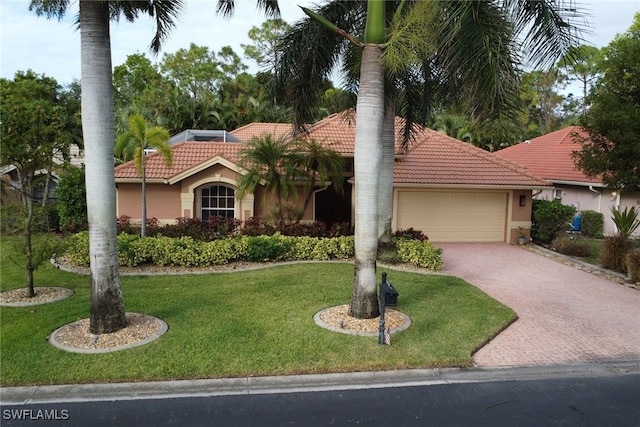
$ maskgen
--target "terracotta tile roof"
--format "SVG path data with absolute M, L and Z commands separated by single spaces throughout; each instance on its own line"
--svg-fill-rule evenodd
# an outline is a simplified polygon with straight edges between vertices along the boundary
M 581 150 L 581 144 L 573 142 L 572 134 L 576 133 L 584 137 L 589 136 L 580 127 L 571 126 L 566 128 L 538 137 L 498 151 L 494 154 L 526 167 L 528 172 L 540 178 L 552 181 L 566 181 L 592 183 L 601 183 L 601 179 L 589 177 L 575 167 L 572 152 Z
M 236 129 L 236 130 L 229 132 L 234 136 L 241 140 L 246 142 L 255 137 L 258 138 L 268 135 L 272 135 L 276 139 L 290 137 L 293 133 L 293 127 L 291 124 L 281 123 L 251 123 Z
M 396 159 L 393 182 L 407 184 L 465 185 L 484 185 L 533 187 L 548 186 L 548 183 L 529 174 L 520 166 L 473 146 L 429 129 L 419 129 L 407 152 L 401 149 L 403 119 L 396 118 Z M 209 165 L 217 157 L 232 164 L 238 164 L 244 143 L 218 142 L 192 142 L 188 141 L 173 145 L 174 157 L 172 169 L 166 166 L 162 157 L 156 153 L 148 155 L 146 163 L 147 180 L 165 180 L 169 182 L 176 181 Z M 336 151 L 346 157 L 353 157 L 355 145 L 355 123 L 352 115 L 341 113 L 332 115 L 320 121 L 309 128 L 309 137 Z M 267 123 L 256 123 L 238 129 L 231 133 L 242 139 L 241 135 L 255 134 L 269 129 L 290 132 L 291 125 Z M 132 180 L 139 179 L 132 161 L 115 168 L 116 180 Z
M 355 132 L 356 128 L 355 121 L 355 116 L 351 109 L 341 113 L 335 113 L 320 121 L 308 128 L 308 137 L 312 138 L 321 143 L 326 147 L 330 148 L 346 157 L 353 157 L 355 149 Z M 397 117 L 395 125 L 395 137 L 396 153 L 401 152 L 402 134 L 402 127 L 404 123 L 403 118 Z
M 408 154 L 401 147 L 404 122 L 402 118 L 396 117 L 396 154 L 397 158 L 394 168 L 394 182 L 410 184 L 487 185 L 522 186 L 548 186 L 548 183 L 529 174 L 521 167 L 513 163 L 497 157 L 481 149 L 426 128 L 418 129 L 414 139 L 409 145 Z M 352 115 L 341 113 L 332 115 L 313 125 L 309 130 L 309 136 L 340 153 L 346 156 L 353 156 L 355 145 L 355 119 Z
M 458 185 L 536 187 L 548 186 L 549 183 L 533 176 L 525 171 L 521 166 L 498 157 L 486 151 L 430 129 L 423 129 L 414 143 L 410 145 L 408 153 L 396 160 L 394 172 L 394 183 L 415 184 Z
M 145 163 L 146 173 L 147 180 L 171 180 L 171 178 L 184 174 L 191 170 L 195 171 L 215 158 L 219 157 L 229 162 L 236 164 L 240 161 L 240 151 L 245 145 L 241 143 L 223 142 L 197 142 L 188 141 L 173 145 L 173 163 L 171 168 L 167 167 L 163 157 L 158 153 L 154 153 L 147 155 Z M 115 168 L 115 176 L 116 180 L 139 179 L 133 162 L 128 162 Z

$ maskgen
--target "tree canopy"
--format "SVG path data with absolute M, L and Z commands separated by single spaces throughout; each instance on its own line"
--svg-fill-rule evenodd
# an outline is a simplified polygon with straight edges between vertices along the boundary
M 577 165 L 588 175 L 593 176 L 601 175 L 604 183 L 613 187 L 624 188 L 631 191 L 640 191 L 640 13 L 637 13 L 629 31 L 616 37 L 604 50 L 600 68 L 602 72 L 588 98 L 589 107 L 582 124 L 589 135 L 589 139 L 575 138 L 583 143 L 582 152 L 576 154 Z

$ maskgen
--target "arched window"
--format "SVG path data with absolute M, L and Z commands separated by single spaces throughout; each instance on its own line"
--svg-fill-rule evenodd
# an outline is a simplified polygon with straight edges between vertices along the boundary
M 201 190 L 201 220 L 206 221 L 211 217 L 220 216 L 226 218 L 235 218 L 235 191 L 231 188 L 220 185 L 212 185 Z

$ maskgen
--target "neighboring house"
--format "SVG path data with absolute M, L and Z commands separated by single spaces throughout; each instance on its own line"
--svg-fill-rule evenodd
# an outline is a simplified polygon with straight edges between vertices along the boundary
M 21 202 L 21 191 L 20 179 L 16 165 L 7 165 L 5 166 L 0 166 L 0 205 L 4 206 L 16 203 Z M 39 171 L 36 175 L 36 186 L 35 199 L 37 203 L 43 200 L 46 183 L 46 179 L 52 179 L 49 183 L 49 193 L 47 199 L 51 202 L 56 201 L 55 192 L 60 179 L 61 167 L 63 160 L 59 154 L 54 157 L 54 169 L 49 177 L 46 170 Z M 77 145 L 73 144 L 70 147 L 70 164 L 79 168 L 84 162 L 84 153 Z
M 402 119 L 397 118 L 392 229 L 420 228 L 434 242 L 472 241 L 483 242 L 516 242 L 520 226 L 528 233 L 531 223 L 531 200 L 533 191 L 542 191 L 550 184 L 531 175 L 519 166 L 480 149 L 429 129 L 421 129 L 406 151 L 400 148 Z M 238 165 L 244 144 L 233 142 L 184 141 L 173 144 L 173 168 L 168 168 L 159 154 L 149 154 L 146 161 L 147 203 L 148 216 L 157 218 L 163 223 L 174 223 L 176 218 L 182 217 L 207 219 L 211 214 L 246 220 L 254 216 L 264 216 L 273 202 L 270 193 L 263 204 L 264 188 L 259 188 L 255 194 L 248 194 L 239 200 L 235 198 L 238 176 L 245 172 Z M 358 183 L 353 181 L 353 163 L 355 140 L 355 123 L 343 114 L 334 114 L 310 127 L 308 136 L 339 153 L 345 158 L 346 169 L 344 191 L 338 195 L 330 185 L 318 187 L 313 200 L 303 217 L 304 221 L 322 220 L 327 223 L 347 221 L 353 223 L 353 188 Z M 115 168 L 118 216 L 125 215 L 140 221 L 141 178 L 137 176 L 133 162 Z M 293 128 L 289 124 L 253 123 L 230 133 L 237 138 L 245 141 L 268 134 L 287 138 Z
M 5 206 L 17 203 L 22 203 L 22 188 L 18 169 L 13 165 L 0 167 L 0 205 Z M 59 178 L 58 171 L 52 171 L 50 176 L 46 170 L 41 170 L 35 175 L 34 202 L 40 204 L 45 197 L 45 191 L 47 188 L 46 182 L 49 178 L 47 201 L 51 203 L 56 201 L 55 191 L 58 186 Z
M 579 213 L 589 209 L 604 214 L 604 231 L 605 235 L 615 234 L 616 229 L 611 217 L 611 208 L 622 208 L 640 205 L 640 193 L 627 192 L 618 188 L 610 188 L 603 184 L 599 177 L 589 177 L 576 167 L 573 153 L 581 151 L 582 145 L 573 141 L 572 135 L 577 134 L 583 137 L 588 137 L 587 133 L 579 127 L 571 126 L 566 128 L 541 136 L 495 152 L 496 155 L 521 165 L 527 169 L 529 173 L 541 179 L 551 182 L 554 186 L 535 194 L 536 198 L 549 200 L 558 199 L 564 204 L 574 206 Z

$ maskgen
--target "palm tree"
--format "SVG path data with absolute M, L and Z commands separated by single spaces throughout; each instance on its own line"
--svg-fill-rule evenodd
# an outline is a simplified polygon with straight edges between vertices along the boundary
M 159 126 L 149 127 L 144 117 L 140 114 L 134 114 L 129 117 L 129 129 L 119 137 L 116 143 L 115 150 L 116 156 L 124 161 L 134 160 L 138 175 L 141 177 L 142 185 L 142 212 L 141 237 L 146 237 L 146 222 L 147 218 L 146 199 L 146 185 L 145 162 L 147 150 L 155 150 L 164 158 L 165 162 L 168 167 L 172 167 L 173 153 L 169 141 L 170 137 L 169 132 L 165 129 Z
M 377 212 L 379 198 L 390 200 L 389 185 L 378 185 L 378 177 L 361 170 L 363 164 L 369 170 L 379 167 L 385 106 L 384 101 L 384 85 L 385 69 L 390 77 L 410 84 L 406 89 L 417 80 L 422 84 L 425 104 L 428 108 L 433 95 L 443 88 L 459 95 L 451 99 L 465 99 L 477 119 L 481 114 L 508 117 L 517 95 L 517 80 L 520 58 L 517 48 L 522 46 L 537 64 L 547 64 L 577 42 L 575 27 L 568 23 L 564 14 L 575 14 L 575 9 L 566 9 L 563 2 L 510 0 L 480 2 L 474 1 L 416 1 L 386 2 L 378 0 L 366 1 L 367 11 L 363 11 L 364 2 L 331 2 L 314 12 L 306 10 L 311 19 L 297 24 L 285 39 L 281 77 L 289 86 L 288 91 L 300 100 L 294 113 L 296 124 L 302 126 L 308 108 L 312 107 L 317 96 L 315 84 L 327 76 L 340 58 L 345 57 L 360 66 L 356 128 L 355 176 L 356 208 L 356 267 L 350 314 L 356 317 L 374 317 L 378 312 L 375 279 L 375 258 L 377 219 L 370 212 Z M 365 23 L 364 43 L 359 42 L 349 31 L 360 28 L 356 22 Z M 361 61 L 353 60 L 359 56 L 345 46 L 345 38 L 361 51 Z M 407 115 L 405 136 L 411 132 L 413 116 Z M 321 23 L 333 32 L 319 30 L 319 26 L 312 27 L 312 20 Z M 385 3 L 389 3 L 392 14 L 385 14 Z M 385 188 L 385 194 L 376 193 L 376 188 Z
M 325 147 L 314 139 L 301 139 L 294 142 L 294 162 L 300 170 L 297 174 L 305 180 L 305 185 L 307 192 L 302 211 L 305 212 L 312 198 L 316 186 L 320 183 L 331 181 L 336 192 L 341 193 L 343 190 L 344 169 L 345 169 L 344 159 L 340 154 L 335 151 Z
M 94 334 L 112 333 L 126 326 L 126 319 L 120 281 L 117 245 L 114 164 L 114 102 L 109 25 L 110 19 L 124 18 L 132 22 L 142 14 L 148 14 L 155 19 L 156 31 L 150 45 L 151 50 L 157 53 L 175 23 L 174 19 L 183 7 L 183 0 L 104 1 L 80 0 L 78 22 L 80 27 L 81 45 L 82 123 L 85 150 L 87 193 L 87 206 L 89 225 L 92 287 L 90 317 L 90 331 Z M 39 15 L 62 18 L 70 5 L 70 0 L 31 0 L 29 8 Z M 270 0 L 257 0 L 259 6 L 273 13 L 278 14 L 277 2 Z M 218 11 L 227 14 L 233 11 L 233 0 L 218 0 Z
M 267 193 L 272 193 L 275 197 L 275 204 L 274 209 L 279 222 L 282 223 L 282 209 L 283 201 L 291 195 L 297 196 L 295 177 L 299 175 L 293 151 L 293 142 L 284 138 L 277 139 L 270 135 L 258 138 L 252 138 L 241 151 L 242 158 L 239 163 L 247 172 L 239 179 L 238 188 L 238 198 L 247 193 L 255 193 L 257 187 L 262 183 L 265 187 L 262 203 L 266 203 Z

